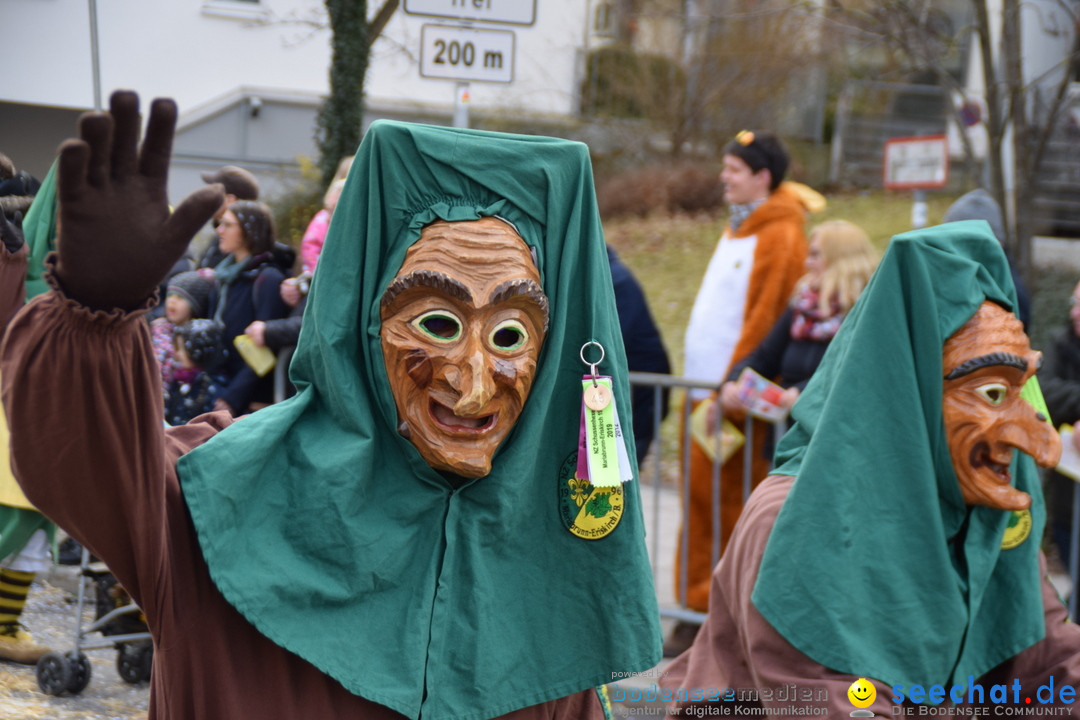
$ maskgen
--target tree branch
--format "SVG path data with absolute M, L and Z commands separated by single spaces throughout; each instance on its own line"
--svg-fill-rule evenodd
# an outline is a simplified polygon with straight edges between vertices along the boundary
M 382 5 L 374 17 L 368 24 L 368 39 L 369 43 L 373 43 L 381 34 L 393 14 L 399 6 L 401 0 L 384 0 Z

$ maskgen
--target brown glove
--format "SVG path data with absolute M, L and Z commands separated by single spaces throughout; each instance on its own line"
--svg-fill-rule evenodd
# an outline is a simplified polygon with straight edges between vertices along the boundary
M 136 309 L 149 298 L 184 251 L 191 237 L 225 201 L 221 185 L 208 185 L 191 194 L 170 215 L 166 192 L 166 182 L 177 112 L 175 103 L 168 98 L 153 101 L 143 146 L 138 149 L 139 105 L 136 93 L 119 90 L 111 96 L 109 113 L 86 113 L 78 121 L 79 140 L 71 139 L 61 144 L 58 173 L 59 212 L 57 246 L 59 258 L 55 272 L 67 296 L 94 310 Z

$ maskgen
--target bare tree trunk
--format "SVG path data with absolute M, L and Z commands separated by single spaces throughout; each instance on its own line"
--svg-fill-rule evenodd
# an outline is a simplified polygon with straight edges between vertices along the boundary
M 1004 185 L 1004 174 L 1000 159 L 1004 132 L 998 82 L 995 70 L 995 55 L 992 48 L 990 23 L 985 0 L 972 0 L 981 56 L 987 109 L 986 123 L 988 140 L 987 158 L 990 186 L 988 190 L 1002 208 L 1006 208 Z
M 1002 16 L 1002 67 L 1008 94 L 1008 117 L 1012 127 L 1012 147 L 1013 151 L 1012 174 L 1012 206 L 1006 214 L 1006 229 L 1015 260 L 1023 277 L 1027 281 L 1031 262 L 1031 233 L 1030 222 L 1033 180 L 1028 151 L 1030 134 L 1027 115 L 1027 100 L 1022 68 L 1021 43 L 1021 16 L 1019 0 L 1004 0 Z

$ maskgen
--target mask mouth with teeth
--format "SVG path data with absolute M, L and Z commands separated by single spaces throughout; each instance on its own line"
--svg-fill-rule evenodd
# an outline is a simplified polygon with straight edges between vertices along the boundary
M 955 471 L 964 500 L 969 505 L 981 505 L 1004 510 L 1023 510 L 1031 507 L 1030 495 L 1012 486 L 1010 468 L 1015 450 L 1029 454 L 1040 466 L 1051 467 L 1059 461 L 1061 450 L 1060 440 L 1049 420 L 1019 395 L 1025 384 L 1035 373 L 1041 361 L 1041 354 L 1033 351 L 1018 319 L 994 303 L 984 302 L 972 318 L 946 341 L 943 355 L 944 379 L 943 408 L 946 437 Z
M 430 467 L 469 479 L 489 475 L 495 452 L 520 415 L 535 376 L 539 354 L 547 330 L 548 302 L 528 246 L 510 225 L 494 217 L 474 221 L 433 223 L 425 227 L 382 297 L 380 306 L 382 351 L 398 414 L 398 432 L 413 444 Z

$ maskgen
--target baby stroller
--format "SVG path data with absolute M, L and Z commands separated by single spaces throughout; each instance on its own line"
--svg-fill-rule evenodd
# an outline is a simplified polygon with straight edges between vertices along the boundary
M 113 647 L 118 651 L 116 663 L 119 675 L 124 681 L 134 684 L 149 681 L 151 673 L 153 649 L 147 625 L 141 611 L 103 563 L 91 563 L 89 551 L 83 548 L 77 596 L 74 648 L 66 653 L 50 652 L 39 660 L 36 667 L 36 677 L 41 690 L 49 695 L 78 694 L 90 683 L 91 665 L 83 651 Z M 92 581 L 94 588 L 95 620 L 88 627 L 83 626 L 84 605 L 87 601 L 87 581 Z M 96 632 L 102 636 L 97 639 L 89 637 Z

